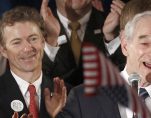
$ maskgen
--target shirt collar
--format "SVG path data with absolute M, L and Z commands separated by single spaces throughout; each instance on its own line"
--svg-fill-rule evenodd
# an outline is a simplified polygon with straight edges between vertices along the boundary
M 18 76 L 12 71 L 11 70 L 12 75 L 15 79 L 20 89 L 23 96 L 25 96 L 26 92 L 27 94 L 28 87 L 30 83 L 29 83 Z M 40 93 L 40 89 L 42 81 L 42 73 L 41 71 L 40 77 L 33 83 L 31 83 L 35 86 L 36 90 L 36 93 L 39 94 Z
M 130 84 L 128 80 L 129 76 L 126 70 L 126 66 L 123 71 L 122 70 L 120 74 L 127 83 Z

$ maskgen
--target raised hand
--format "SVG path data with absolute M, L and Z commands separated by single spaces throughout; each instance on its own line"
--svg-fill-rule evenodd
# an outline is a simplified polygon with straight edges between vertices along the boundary
M 57 77 L 58 78 L 54 78 L 54 92 L 52 95 L 47 87 L 44 92 L 45 98 L 45 102 L 47 111 L 52 118 L 56 118 L 55 117 L 62 109 L 65 105 L 67 96 L 66 97 L 67 92 L 66 94 L 66 88 L 64 84 L 64 81 L 60 79 Z
M 125 5 L 125 3 L 120 0 L 113 0 L 112 4 L 111 5 L 111 10 L 106 19 L 103 27 L 103 32 L 105 36 L 106 41 L 108 41 L 108 42 L 114 39 L 115 38 L 114 33 L 115 30 L 117 26 L 118 26 L 120 21 L 119 21 L 121 13 L 122 10 Z
M 48 2 L 50 1 L 46 0 L 42 0 L 42 3 L 40 12 L 45 22 L 46 26 L 47 34 L 47 38 L 46 40 L 50 45 L 55 46 L 57 45 L 57 41 L 60 31 L 60 25 L 57 19 L 56 19 L 51 11 L 51 10 L 48 5 Z
M 28 114 L 23 114 L 20 118 L 33 118 L 31 114 L 26 115 Z M 13 118 L 19 118 L 18 113 L 16 112 L 15 111 L 12 117 Z

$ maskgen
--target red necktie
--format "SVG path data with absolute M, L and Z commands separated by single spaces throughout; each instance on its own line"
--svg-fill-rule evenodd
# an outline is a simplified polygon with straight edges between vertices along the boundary
M 31 115 L 32 113 L 33 118 L 38 118 L 38 109 L 36 103 L 35 94 L 36 96 L 36 90 L 34 85 L 29 85 L 28 90 L 30 94 L 30 98 L 29 111 Z

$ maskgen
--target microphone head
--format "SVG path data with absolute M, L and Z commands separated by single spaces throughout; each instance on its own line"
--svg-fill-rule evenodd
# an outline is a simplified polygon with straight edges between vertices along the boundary
M 141 79 L 142 78 L 138 75 L 140 74 L 138 74 L 134 72 L 135 73 L 130 74 L 129 78 L 128 79 L 129 83 L 131 84 L 135 81 L 139 82 Z

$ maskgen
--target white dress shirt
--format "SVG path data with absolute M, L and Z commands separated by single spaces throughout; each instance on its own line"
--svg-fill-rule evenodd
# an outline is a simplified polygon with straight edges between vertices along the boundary
M 130 109 L 125 107 L 121 105 L 117 105 L 119 106 L 119 110 L 121 115 L 121 118 L 133 118 L 133 113 L 131 109 L 130 111 Z M 120 73 L 123 78 L 124 80 L 125 78 L 125 80 L 129 85 L 128 78 L 129 76 L 127 72 L 126 73 L 126 69 L 125 67 L 123 71 L 120 72 L 122 73 Z M 124 115 L 123 116 L 123 114 L 124 114 Z
M 27 106 L 28 109 L 30 102 L 30 94 L 28 90 L 28 88 L 30 84 L 30 83 L 29 83 L 26 81 L 22 79 L 13 72 L 11 71 L 12 74 L 15 79 L 15 80 L 17 83 L 19 87 L 24 98 L 25 102 Z M 36 97 L 38 100 L 38 108 L 40 108 L 41 93 L 41 89 L 42 77 L 42 71 L 41 74 L 39 78 L 33 83 L 32 84 L 35 86 L 37 95 Z
M 87 25 L 88 22 L 91 14 L 92 12 L 92 10 L 91 10 L 80 19 L 79 22 L 81 25 L 80 29 L 77 32 L 79 37 L 81 41 L 82 42 L 84 38 L 85 32 Z M 118 36 L 117 38 L 116 38 L 108 43 L 106 43 L 104 42 L 108 51 L 110 55 L 114 53 L 120 45 L 120 40 Z M 60 20 L 62 24 L 69 39 L 70 39 L 71 34 L 71 30 L 68 26 L 68 25 L 71 21 L 69 20 L 64 16 L 57 10 L 57 13 Z M 53 61 L 54 61 L 56 55 L 60 47 L 59 46 L 57 47 L 53 47 L 48 44 L 46 44 L 44 49 L 49 58 Z M 60 43 L 64 43 L 68 42 L 64 40 L 68 40 L 67 39 L 65 35 L 58 37 L 57 43 L 58 42 L 60 46 L 62 44 Z M 97 29 L 93 32 L 95 33 L 99 33 L 102 32 L 101 29 Z
M 105 43 L 106 46 L 109 54 L 110 55 L 114 54 L 114 53 L 120 45 L 121 44 L 120 39 L 121 38 L 117 37 L 116 38 L 108 43 Z
M 51 61 L 54 61 L 55 59 L 55 57 L 59 49 L 59 47 L 55 47 L 50 45 L 46 42 L 45 43 L 44 50 L 47 55 Z

